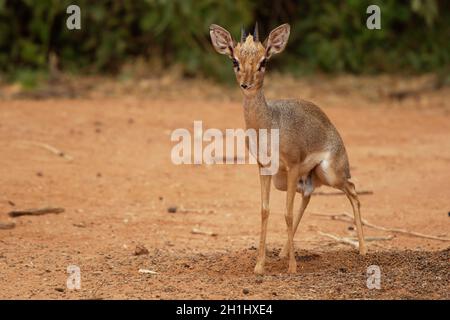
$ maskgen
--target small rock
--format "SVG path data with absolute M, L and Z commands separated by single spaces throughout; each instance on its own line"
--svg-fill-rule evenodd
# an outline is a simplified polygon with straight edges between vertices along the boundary
M 157 274 L 157 272 L 147 269 L 139 269 L 138 272 L 144 274 Z
M 64 292 L 64 288 L 58 287 L 54 289 L 59 292 Z
M 172 206 L 170 207 L 166 210 L 170 213 L 176 213 L 177 211 L 177 207 L 176 206 Z
M 73 226 L 80 228 L 86 228 L 86 227 L 85 223 L 81 222 L 79 223 L 73 223 Z
M 16 224 L 14 222 L 10 222 L 2 223 L 0 221 L 0 229 L 5 230 L 11 229 L 15 228 Z
M 8 199 L 8 204 L 12 206 L 15 206 L 15 203 L 13 201 L 9 200 Z
M 99 178 L 103 176 L 102 175 L 99 171 L 96 175 L 98 179 Z
M 159 196 L 159 200 L 162 201 L 164 198 L 161 196 Z
M 354 226 L 348 226 L 348 230 L 353 231 L 355 229 Z
M 342 273 L 346 273 L 347 271 L 347 269 L 345 268 L 339 268 L 339 271 Z
M 277 296 L 277 292 L 272 292 L 272 294 L 273 296 Z
M 264 283 L 263 282 L 263 278 L 261 277 L 257 277 L 259 278 L 256 278 L 255 282 L 258 284 Z
M 244 288 L 242 292 L 244 293 L 242 294 L 247 294 L 245 295 L 249 294 L 250 291 L 248 290 L 250 289 Z
M 134 252 L 134 255 L 138 256 L 141 255 L 145 255 L 149 253 L 148 249 L 145 246 L 141 245 L 137 245 Z
M 448 215 L 450 218 L 450 212 L 449 210 Z
M 43 173 L 40 171 L 39 171 L 35 174 L 39 177 L 43 177 Z

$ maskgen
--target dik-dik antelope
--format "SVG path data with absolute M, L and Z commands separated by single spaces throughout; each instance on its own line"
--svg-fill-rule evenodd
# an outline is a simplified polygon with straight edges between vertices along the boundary
M 210 35 L 214 48 L 218 53 L 226 55 L 231 59 L 236 77 L 244 97 L 243 105 L 245 121 L 247 129 L 254 129 L 257 133 L 261 129 L 279 129 L 279 170 L 273 177 L 275 188 L 287 192 L 285 217 L 288 237 L 280 256 L 289 258 L 288 273 L 296 273 L 296 265 L 293 238 L 314 189 L 321 185 L 330 186 L 343 191 L 350 201 L 353 209 L 359 242 L 359 252 L 363 256 L 366 252 L 360 213 L 360 205 L 354 185 L 351 181 L 347 153 L 339 133 L 322 110 L 311 102 L 295 99 L 266 101 L 262 90 L 267 63 L 273 55 L 281 52 L 285 49 L 290 33 L 290 24 L 284 24 L 272 30 L 264 43 L 260 42 L 256 25 L 253 35 L 247 35 L 243 29 L 239 43 L 235 42 L 227 30 L 214 24 L 210 26 Z M 267 223 L 269 215 L 269 203 L 271 175 L 263 175 L 260 170 L 262 224 L 256 265 L 254 270 L 256 274 L 264 274 Z M 293 215 L 293 205 L 296 192 L 302 193 L 302 204 L 294 222 Z

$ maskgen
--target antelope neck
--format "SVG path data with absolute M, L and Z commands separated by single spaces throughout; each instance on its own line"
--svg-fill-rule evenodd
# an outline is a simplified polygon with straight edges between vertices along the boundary
M 254 96 L 244 96 L 244 100 L 243 104 L 244 108 L 244 116 L 247 129 L 251 128 L 256 130 L 270 127 L 270 117 L 269 113 L 270 111 L 264 96 L 263 89 L 259 89 Z

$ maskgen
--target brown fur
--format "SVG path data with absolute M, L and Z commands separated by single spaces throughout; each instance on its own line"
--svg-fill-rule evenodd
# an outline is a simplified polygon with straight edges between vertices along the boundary
M 322 110 L 313 103 L 297 99 L 289 99 L 266 101 L 263 91 L 265 68 L 262 63 L 270 58 L 273 54 L 281 52 L 286 45 L 290 30 L 289 25 L 285 24 L 273 30 L 264 44 L 254 40 L 250 34 L 242 43 L 235 44 L 226 30 L 213 24 L 210 30 L 213 45 L 219 53 L 226 54 L 234 61 L 236 78 L 241 87 L 244 97 L 244 116 L 247 129 L 279 129 L 279 137 L 280 167 L 273 180 L 275 188 L 287 192 L 287 211 L 285 216 L 288 229 L 288 240 L 280 255 L 289 257 L 289 272 L 295 272 L 296 264 L 293 246 L 293 237 L 315 187 L 322 185 L 332 186 L 345 192 L 352 205 L 357 226 L 360 249 L 361 255 L 366 253 L 359 210 L 359 203 L 354 186 L 350 181 L 350 172 L 347 154 L 342 140 L 337 130 Z M 264 273 L 266 228 L 269 214 L 270 176 L 261 175 L 261 207 L 262 221 L 260 245 L 255 273 Z M 301 210 L 294 221 L 292 212 L 294 196 L 297 191 L 303 195 Z

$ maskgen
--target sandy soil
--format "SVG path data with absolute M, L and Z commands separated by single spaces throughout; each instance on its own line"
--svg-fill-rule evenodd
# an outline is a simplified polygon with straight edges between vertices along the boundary
M 286 238 L 284 215 L 284 193 L 272 189 L 268 239 L 267 275 L 261 278 L 253 275 L 260 226 L 259 181 L 255 165 L 173 165 L 170 159 L 171 148 L 170 133 L 177 128 L 192 128 L 194 120 L 202 120 L 205 128 L 239 128 L 244 126 L 240 100 L 198 97 L 195 91 L 189 96 L 152 99 L 124 93 L 119 96 L 73 99 L 6 99 L 0 102 L 0 223 L 15 222 L 15 229 L 0 230 L 0 298 L 103 299 L 114 298 L 159 299 L 185 298 L 342 299 L 450 299 L 449 242 L 414 237 L 366 228 L 366 237 L 395 235 L 392 240 L 368 242 L 369 254 L 364 257 L 359 256 L 354 248 L 320 235 L 320 231 L 354 238 L 355 232 L 351 224 L 315 215 L 351 212 L 350 204 L 344 196 L 313 196 L 296 236 L 297 275 L 287 275 L 287 262 L 280 259 L 278 253 Z M 387 227 L 401 228 L 441 237 L 450 237 L 449 217 L 450 165 L 450 93 L 448 89 L 403 99 L 372 98 L 360 92 L 326 91 L 323 85 L 316 88 L 307 87 L 291 92 L 307 92 L 304 96 L 320 105 L 338 128 L 347 146 L 353 179 L 358 189 L 374 191 L 372 195 L 360 195 L 363 217 L 370 222 Z M 65 213 L 8 218 L 8 211 L 46 206 L 65 207 Z M 81 290 L 68 290 L 66 286 L 68 265 L 78 265 L 81 271 Z M 367 289 L 366 270 L 371 264 L 381 267 L 381 289 Z M 74 160 L 68 160 L 30 142 L 46 143 L 61 150 Z M 136 246 L 146 246 L 148 254 L 134 255 Z M 218 235 L 191 234 L 194 228 Z M 141 274 L 138 269 L 150 269 L 158 274 Z M 179 209 L 174 214 L 167 211 L 173 205 Z M 269 98 L 277 95 L 268 90 Z

